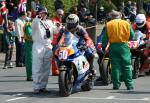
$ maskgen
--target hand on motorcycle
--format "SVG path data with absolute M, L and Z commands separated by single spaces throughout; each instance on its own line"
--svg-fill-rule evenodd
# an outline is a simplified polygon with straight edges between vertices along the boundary
M 99 53 L 103 55 L 107 52 L 106 51 L 105 48 L 102 48 L 102 43 L 98 43 L 96 47 L 97 47 L 98 54 Z
M 78 49 L 82 50 L 86 50 L 87 49 L 87 45 L 83 44 L 84 45 L 79 45 L 77 44 Z
M 96 47 L 98 51 L 101 51 L 102 49 L 102 43 L 98 43 Z
M 86 50 L 88 46 L 86 42 L 83 40 L 81 38 L 77 44 L 78 49 L 82 50 Z
M 101 52 L 104 56 L 106 53 L 106 52 L 105 48 L 102 48 Z

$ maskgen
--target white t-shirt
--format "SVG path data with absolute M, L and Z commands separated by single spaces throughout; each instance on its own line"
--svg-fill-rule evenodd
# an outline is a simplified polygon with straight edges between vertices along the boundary
M 58 33 L 58 29 L 57 28 L 52 22 L 53 21 L 46 19 L 48 20 L 42 20 L 38 18 L 35 18 L 32 23 L 32 36 L 33 42 L 37 42 L 42 44 L 45 45 L 51 45 L 52 39 L 53 39 L 53 35 Z M 45 26 L 46 24 L 49 29 L 50 31 L 50 38 L 47 38 L 46 34 L 46 30 L 43 25 L 44 24 Z
M 15 22 L 15 29 L 17 36 L 19 40 L 24 37 L 24 30 L 23 29 L 25 24 L 25 20 L 21 19 L 23 18 L 18 18 Z

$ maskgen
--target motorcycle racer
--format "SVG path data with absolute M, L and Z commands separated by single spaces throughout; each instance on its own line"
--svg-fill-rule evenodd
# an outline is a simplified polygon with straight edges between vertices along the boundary
M 134 31 L 138 30 L 142 32 L 144 34 L 145 34 L 146 39 L 150 39 L 150 24 L 147 20 L 146 22 L 146 18 L 144 14 L 138 14 L 136 17 L 135 23 L 132 25 L 132 27 Z
M 150 39 L 150 22 L 147 21 L 145 15 L 143 14 L 138 14 L 136 17 L 135 23 L 132 25 L 133 30 L 135 31 L 139 30 L 143 35 L 145 37 L 141 39 L 144 41 L 145 41 L 145 43 L 142 43 L 144 44 L 140 46 L 143 48 L 144 47 L 145 48 L 146 47 L 146 41 L 149 41 Z M 147 55 L 145 55 L 145 51 L 142 57 L 141 55 L 141 65 L 139 73 L 140 71 L 140 75 L 143 75 L 143 71 L 144 71 L 143 67 L 145 62 L 149 56 Z M 136 34 L 135 35 L 136 37 Z
M 66 22 L 66 24 L 65 29 L 64 27 L 62 31 L 61 29 L 60 35 L 63 35 L 64 32 L 68 31 L 75 35 L 78 39 L 79 37 L 79 42 L 80 44 L 80 40 L 84 40 L 86 42 L 86 46 L 89 48 L 87 50 L 86 48 L 85 55 L 87 59 L 90 64 L 90 69 L 93 75 L 97 74 L 96 73 L 96 70 L 94 69 L 93 64 L 94 58 L 95 48 L 94 44 L 92 40 L 89 36 L 87 32 L 83 27 L 79 25 L 79 17 L 75 14 L 71 14 L 67 17 Z

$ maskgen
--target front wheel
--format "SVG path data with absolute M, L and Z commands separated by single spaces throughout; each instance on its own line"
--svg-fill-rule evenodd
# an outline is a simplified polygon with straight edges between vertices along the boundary
M 71 73 L 70 75 L 68 71 L 60 71 L 59 76 L 59 88 L 61 96 L 65 97 L 70 95 L 72 93 L 73 85 L 73 76 Z
M 110 60 L 108 59 L 103 59 L 105 60 L 101 63 L 103 64 L 98 64 L 101 66 L 99 68 L 100 70 L 102 81 L 104 85 L 107 85 L 111 83 L 111 67 Z
M 134 79 L 138 78 L 140 65 L 140 62 L 138 58 L 132 58 L 132 62 L 133 72 L 132 70 L 133 75 L 133 79 Z

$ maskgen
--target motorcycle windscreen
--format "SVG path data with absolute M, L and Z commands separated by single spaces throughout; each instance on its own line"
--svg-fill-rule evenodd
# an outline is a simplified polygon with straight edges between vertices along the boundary
M 134 39 L 137 40 L 141 40 L 145 38 L 147 36 L 141 32 L 142 31 L 136 30 L 135 33 Z

